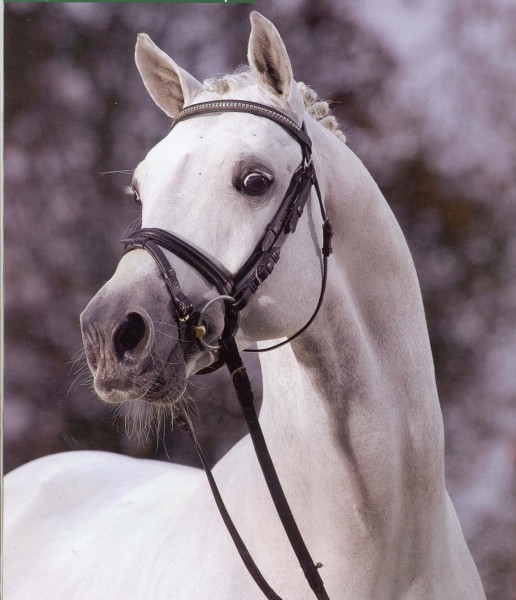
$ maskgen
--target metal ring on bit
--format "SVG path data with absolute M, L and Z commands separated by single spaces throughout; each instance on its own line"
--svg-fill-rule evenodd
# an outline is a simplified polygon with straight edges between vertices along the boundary
M 207 329 L 203 323 L 203 318 L 208 308 L 213 304 L 218 301 L 229 301 L 235 304 L 235 300 L 232 296 L 222 295 L 214 298 L 208 301 L 205 305 L 200 312 L 199 317 L 196 328 L 202 328 Z M 204 339 L 205 331 L 203 335 L 196 336 L 198 340 L 206 349 L 211 350 L 220 350 L 220 344 L 214 345 L 208 344 Z

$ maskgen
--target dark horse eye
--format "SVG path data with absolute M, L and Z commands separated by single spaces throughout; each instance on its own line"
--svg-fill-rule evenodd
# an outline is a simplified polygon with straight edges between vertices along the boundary
M 272 182 L 270 178 L 261 173 L 254 172 L 249 174 L 244 178 L 243 183 L 244 190 L 249 194 L 254 195 L 261 195 L 268 189 Z

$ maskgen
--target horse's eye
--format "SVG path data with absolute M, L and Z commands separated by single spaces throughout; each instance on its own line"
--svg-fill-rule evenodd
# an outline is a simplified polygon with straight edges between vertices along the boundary
M 249 174 L 244 178 L 243 183 L 244 190 L 251 195 L 261 195 L 268 189 L 272 182 L 270 178 L 265 175 L 261 173 L 254 172 Z
M 135 186 L 133 186 L 131 187 L 132 191 L 134 200 L 138 205 L 141 205 L 142 204 L 140 196 L 138 191 Z

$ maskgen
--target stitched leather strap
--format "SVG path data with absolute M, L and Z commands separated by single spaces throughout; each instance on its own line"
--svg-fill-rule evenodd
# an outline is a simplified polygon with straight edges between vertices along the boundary
M 230 295 L 233 290 L 234 282 L 231 274 L 188 243 L 177 236 L 164 230 L 155 228 L 144 228 L 134 232 L 126 238 L 120 241 L 126 245 L 126 251 L 132 249 L 132 247 L 142 247 L 149 239 L 174 254 L 196 269 L 203 277 L 213 285 L 221 295 Z
M 177 275 L 174 269 L 159 246 L 150 239 L 145 237 L 135 237 L 135 238 L 124 240 L 125 246 L 124 254 L 132 250 L 139 248 L 147 250 L 152 256 L 157 265 L 164 280 L 174 305 L 179 321 L 186 321 L 193 312 L 193 304 L 189 298 L 184 294 L 178 280 Z

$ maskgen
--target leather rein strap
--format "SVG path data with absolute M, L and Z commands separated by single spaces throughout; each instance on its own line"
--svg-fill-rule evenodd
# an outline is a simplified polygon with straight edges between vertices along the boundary
M 226 364 L 231 375 L 236 392 L 249 428 L 252 441 L 259 463 L 278 514 L 288 538 L 311 589 L 319 600 L 329 600 L 323 581 L 318 571 L 323 565 L 319 563 L 315 564 L 304 541 L 291 510 L 280 482 L 267 446 L 254 405 L 254 397 L 249 379 L 236 345 L 235 339 L 233 337 L 222 340 L 222 350 Z
M 186 328 L 195 322 L 196 316 L 202 318 L 203 311 L 199 312 L 181 289 L 176 273 L 161 248 L 168 250 L 198 271 L 218 292 L 225 305 L 225 325 L 219 343 L 219 360 L 211 367 L 201 372 L 211 372 L 223 364 L 227 366 L 250 432 L 252 442 L 267 485 L 281 522 L 310 587 L 318 600 L 330 600 L 318 570 L 322 565 L 313 561 L 294 518 L 278 477 L 264 438 L 255 409 L 252 388 L 234 338 L 238 325 L 238 316 L 262 283 L 272 272 L 280 257 L 280 251 L 289 234 L 294 232 L 309 197 L 312 184 L 316 192 L 323 221 L 323 270 L 320 296 L 315 311 L 305 325 L 290 338 L 273 346 L 259 350 L 246 350 L 257 352 L 271 350 L 287 343 L 307 329 L 315 318 L 323 302 L 327 278 L 327 260 L 331 252 L 332 227 L 326 215 L 311 156 L 311 141 L 304 128 L 279 111 L 267 106 L 247 101 L 225 100 L 191 105 L 182 110 L 173 121 L 172 128 L 182 120 L 211 113 L 232 112 L 250 113 L 276 122 L 289 132 L 302 147 L 302 161 L 292 176 L 288 189 L 274 216 L 251 254 L 240 269 L 233 275 L 193 246 L 172 233 L 157 228 L 145 228 L 135 232 L 122 241 L 126 252 L 139 248 L 147 250 L 156 262 L 170 294 L 181 337 L 184 341 Z M 175 419 L 182 428 L 189 430 L 221 516 L 248 571 L 267 599 L 281 600 L 262 575 L 241 538 L 225 506 L 207 460 L 197 439 L 191 423 L 183 416 Z

